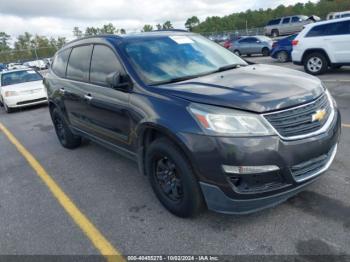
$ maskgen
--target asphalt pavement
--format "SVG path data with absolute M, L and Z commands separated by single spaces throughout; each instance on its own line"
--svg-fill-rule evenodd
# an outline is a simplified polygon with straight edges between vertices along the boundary
M 47 106 L 38 106 L 20 110 L 9 115 L 0 107 L 0 121 L 36 159 L 56 183 L 79 209 L 111 244 L 117 250 L 124 255 L 154 255 L 158 254 L 167 255 L 203 254 L 222 255 L 305 255 L 320 254 L 335 255 L 350 254 L 350 125 L 350 67 L 321 77 L 335 98 L 342 113 L 343 130 L 338 153 L 330 170 L 304 192 L 280 205 L 251 215 L 237 216 L 223 215 L 207 211 L 197 218 L 191 219 L 180 219 L 167 212 L 158 201 L 153 193 L 146 177 L 139 174 L 136 165 L 129 160 L 94 143 L 85 141 L 81 147 L 75 150 L 68 150 L 61 147 L 55 134 Z M 0 255 L 42 254 L 81 255 L 101 254 L 100 252 L 79 226 L 58 202 L 49 189 L 4 133 L 0 131 Z M 280 64 L 267 57 L 249 58 L 259 62 L 271 63 L 303 70 L 291 64 Z M 314 261 L 306 255 L 302 261 Z

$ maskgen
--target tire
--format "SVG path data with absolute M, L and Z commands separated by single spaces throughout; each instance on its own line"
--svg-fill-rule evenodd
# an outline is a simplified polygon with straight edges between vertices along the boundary
M 265 56 L 269 56 L 270 54 L 270 50 L 268 48 L 264 47 L 262 50 L 262 55 Z
M 328 61 L 325 55 L 321 53 L 317 52 L 313 53 L 312 53 L 307 56 L 304 61 L 304 68 L 307 73 L 314 75 L 318 75 L 322 74 L 326 72 L 328 68 Z
M 160 138 L 153 142 L 146 151 L 145 162 L 146 173 L 148 176 L 150 183 L 155 194 L 164 207 L 176 216 L 185 218 L 197 216 L 202 210 L 204 206 L 203 197 L 199 185 L 192 169 L 184 154 L 180 151 L 176 145 L 166 138 Z
M 69 149 L 73 149 L 79 147 L 81 143 L 81 137 L 79 136 L 74 135 L 71 131 L 67 123 L 63 117 L 62 117 L 57 108 L 53 108 L 51 115 L 52 120 L 58 139 L 62 146 Z
M 241 54 L 239 50 L 234 50 L 233 53 L 238 56 L 241 56 Z
M 6 103 L 4 101 L 3 105 L 6 112 L 7 113 L 11 113 L 15 110 L 12 108 L 8 107 Z
M 279 30 L 277 29 L 273 29 L 275 30 L 272 30 L 271 34 L 272 38 L 275 38 L 279 36 Z
M 276 56 L 277 56 L 277 60 L 281 63 L 285 63 L 289 61 L 289 56 L 287 52 L 285 51 L 281 51 L 279 52 L 278 52 Z

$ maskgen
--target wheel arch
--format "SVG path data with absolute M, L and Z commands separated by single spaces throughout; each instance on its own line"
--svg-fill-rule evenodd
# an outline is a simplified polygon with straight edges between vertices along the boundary
M 146 175 L 145 169 L 145 165 L 144 161 L 145 157 L 146 149 L 152 142 L 161 137 L 167 138 L 178 147 L 179 150 L 184 154 L 187 159 L 189 159 L 189 163 L 191 167 L 195 174 L 194 174 L 198 179 L 197 172 L 193 164 L 193 160 L 190 152 L 185 144 L 180 137 L 173 132 L 168 128 L 158 123 L 144 123 L 138 128 L 137 135 L 137 160 L 140 173 Z
M 331 61 L 329 57 L 327 52 L 324 49 L 320 48 L 311 48 L 313 49 L 308 49 L 304 51 L 302 58 L 302 62 L 304 65 L 305 60 L 309 54 L 318 52 L 323 54 L 323 56 L 324 54 L 327 60 L 329 66 L 330 64 L 331 66 Z

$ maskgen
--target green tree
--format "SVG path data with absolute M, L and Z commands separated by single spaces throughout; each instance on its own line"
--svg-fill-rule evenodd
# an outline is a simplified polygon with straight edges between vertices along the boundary
M 198 26 L 200 22 L 200 21 L 197 16 L 193 16 L 190 18 L 188 18 L 185 24 L 185 27 L 190 31 L 192 31 L 194 27 Z
M 114 34 L 118 32 L 118 30 L 114 27 L 112 23 L 109 23 L 102 26 L 102 28 L 98 29 L 97 30 L 97 34 Z
M 121 30 L 120 28 L 120 34 L 126 34 L 126 30 L 122 28 Z
M 149 32 L 153 31 L 153 26 L 148 24 L 145 24 L 143 27 L 142 32 Z
M 78 28 L 80 27 L 74 27 L 73 30 L 73 35 L 77 38 L 81 38 L 83 36 L 83 32 Z
M 0 32 L 0 52 L 5 51 L 11 50 L 10 49 L 10 47 L 8 42 L 10 39 L 10 35 L 9 35 L 4 32 Z
M 169 21 L 167 21 L 162 25 L 162 29 L 165 30 L 169 29 L 173 29 L 173 26 L 171 22 Z
M 157 30 L 162 30 L 162 25 L 161 24 L 157 24 L 156 26 Z

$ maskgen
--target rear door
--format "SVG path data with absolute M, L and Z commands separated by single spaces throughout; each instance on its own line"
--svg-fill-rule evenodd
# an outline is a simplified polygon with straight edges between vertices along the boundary
M 331 62 L 340 63 L 350 63 L 350 20 L 346 21 L 328 24 L 326 36 L 324 36 L 323 40 L 329 51 L 329 55 L 335 59 Z
M 283 35 L 290 33 L 292 30 L 290 26 L 291 26 L 291 19 L 290 17 L 287 17 L 283 18 L 281 23 L 280 30 L 280 34 Z
M 66 82 L 63 88 L 62 92 L 64 95 L 64 103 L 70 123 L 74 126 L 82 130 L 86 130 L 88 126 L 88 120 L 86 116 L 87 108 L 86 98 L 85 96 L 89 87 L 89 72 L 90 62 L 92 51 L 93 45 L 81 45 L 73 48 L 70 54 L 67 67 L 66 76 Z
M 125 73 L 123 68 L 116 55 L 115 51 L 108 46 L 100 44 L 96 44 L 94 47 L 91 59 L 90 78 L 90 84 L 88 90 L 86 90 L 85 96 L 88 96 L 88 106 L 85 112 L 85 116 L 88 122 L 88 131 L 90 134 L 124 148 L 130 148 L 129 138 L 131 131 L 131 122 L 129 114 L 129 99 L 130 93 L 125 89 L 116 89 L 109 86 L 106 80 L 107 76 L 114 73 L 118 73 L 123 76 Z

